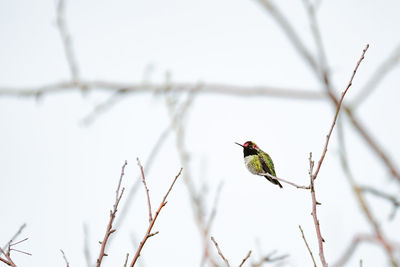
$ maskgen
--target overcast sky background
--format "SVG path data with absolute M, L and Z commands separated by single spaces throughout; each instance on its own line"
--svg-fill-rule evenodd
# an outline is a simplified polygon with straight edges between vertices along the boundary
M 5 244 L 22 223 L 28 224 L 20 238 L 29 237 L 19 248 L 34 255 L 14 254 L 15 262 L 21 266 L 65 266 L 59 248 L 64 250 L 72 266 L 86 266 L 83 251 L 83 223 L 88 225 L 90 246 L 93 262 L 97 257 L 115 195 L 115 190 L 124 160 L 128 161 L 123 186 L 130 187 L 138 178 L 137 156 L 144 163 L 160 134 L 170 124 L 164 96 L 151 94 L 133 94 L 123 99 L 109 111 L 101 115 L 89 126 L 82 125 L 82 119 L 90 113 L 95 105 L 108 98 L 109 94 L 102 92 L 78 93 L 66 92 L 44 96 L 37 101 L 33 98 L 0 97 L 0 199 L 2 206 L 0 220 L 0 242 Z M 269 14 L 254 0 L 230 1 L 151 0 L 147 1 L 88 1 L 67 0 L 66 18 L 81 77 L 87 80 L 106 80 L 124 82 L 164 82 L 168 71 L 173 82 L 199 82 L 249 86 L 263 85 L 294 89 L 322 91 L 318 81 Z M 298 228 L 301 224 L 316 258 L 318 253 L 309 192 L 285 186 L 282 191 L 262 178 L 251 175 L 244 167 L 241 148 L 233 143 L 253 140 L 273 157 L 278 176 L 303 184 L 308 184 L 308 154 L 313 151 L 315 160 L 319 158 L 333 117 L 333 108 L 328 100 L 298 100 L 269 97 L 238 97 L 198 93 L 188 115 L 185 144 L 191 155 L 191 169 L 195 182 L 206 181 L 205 203 L 209 212 L 219 182 L 224 182 L 214 226 L 211 231 L 232 265 L 238 265 L 250 249 L 254 252 L 250 260 L 254 261 L 274 250 L 280 255 L 287 254 L 286 266 L 312 266 Z M 365 45 L 369 42 L 370 48 L 345 99 L 352 100 L 379 65 L 399 43 L 400 5 L 397 1 L 326 1 L 321 1 L 318 17 L 335 87 L 340 91 L 344 89 Z M 69 79 L 70 75 L 56 23 L 55 1 L 0 1 L 0 87 L 31 87 Z M 334 263 L 356 233 L 372 232 L 360 210 L 340 165 L 335 131 L 323 166 L 316 183 L 317 197 L 322 204 L 318 210 L 328 263 Z M 201 240 L 195 224 L 186 187 L 179 179 L 154 228 L 161 233 L 146 242 L 139 261 L 143 266 L 198 266 L 201 256 Z M 399 91 L 400 69 L 397 65 L 385 78 L 374 92 L 357 110 L 357 114 L 399 167 L 400 163 Z M 357 181 L 399 195 L 399 188 L 386 169 L 345 119 L 345 132 L 351 166 Z M 141 187 L 135 196 L 123 225 L 115 233 L 103 266 L 122 266 L 127 252 L 132 255 L 137 250 L 131 239 L 141 240 L 148 224 L 145 190 Z M 175 135 L 171 133 L 162 147 L 147 178 L 154 210 L 158 205 L 181 166 L 175 144 Z M 302 1 L 279 1 L 279 7 L 293 23 L 307 45 L 315 51 L 307 17 Z M 390 205 L 374 198 L 368 198 L 384 230 L 393 239 L 400 237 L 399 215 L 389 222 Z M 356 266 L 361 258 L 366 266 L 388 266 L 382 248 L 367 244 L 358 249 L 347 266 Z

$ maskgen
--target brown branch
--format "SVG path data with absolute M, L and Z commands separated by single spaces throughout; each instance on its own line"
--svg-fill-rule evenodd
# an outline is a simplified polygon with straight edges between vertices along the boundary
M 242 261 L 240 265 L 238 266 L 241 267 L 242 267 L 244 263 L 248 260 L 251 255 L 252 251 L 250 250 L 246 256 Z
M 357 71 L 360 64 L 364 58 L 365 54 L 369 47 L 368 43 L 363 51 L 361 56 L 356 65 L 355 69 L 354 69 L 350 79 L 346 88 L 342 93 L 341 97 L 337 105 L 336 111 L 331 127 L 327 136 L 323 151 L 320 159 L 318 163 L 316 171 L 313 173 L 312 177 L 314 180 L 316 179 L 321 167 L 323 161 L 327 152 L 329 141 L 335 125 L 344 97 L 351 86 L 352 84 L 353 79 Z
M 317 203 L 315 192 L 314 183 L 314 179 L 315 179 L 313 175 L 314 162 L 312 159 L 312 153 L 310 152 L 309 160 L 310 166 L 309 172 L 310 178 L 310 183 L 311 191 L 310 189 L 312 201 L 312 211 L 311 215 L 312 215 L 315 227 L 318 242 L 319 248 L 319 256 L 323 267 L 327 267 L 328 265 L 325 258 L 323 244 L 324 240 L 322 236 L 320 228 L 320 224 L 317 215 L 317 211 L 316 207 L 318 202 Z
M 146 191 L 148 207 L 149 211 L 149 224 L 153 220 L 152 215 L 151 203 L 149 194 L 149 190 L 147 186 L 144 172 L 143 168 L 140 162 L 139 158 L 137 158 L 137 162 L 141 172 L 142 177 L 142 181 L 144 185 Z
M 211 239 L 215 246 L 218 252 L 218 253 L 225 263 L 227 267 L 230 267 L 229 261 L 227 260 L 220 249 L 218 244 L 215 240 L 213 236 L 211 236 Z
M 64 260 L 66 264 L 67 267 L 69 267 L 69 263 L 63 250 L 61 248 L 60 250 L 61 252 Z
M 268 173 L 262 173 L 258 175 L 266 176 L 270 177 L 270 178 L 278 180 L 282 182 L 290 185 L 299 189 L 306 189 L 306 190 L 310 189 L 310 186 L 308 186 L 298 185 L 294 183 L 284 179 L 276 177 Z
M 126 160 L 122 167 L 121 172 L 120 178 L 118 184 L 116 192 L 116 196 L 115 201 L 113 206 L 113 210 L 110 210 L 110 218 L 107 227 L 105 235 L 102 242 L 100 242 L 101 246 L 99 256 L 97 260 L 97 265 L 95 266 L 99 267 L 101 264 L 103 257 L 108 255 L 105 252 L 106 245 L 110 235 L 116 231 L 115 229 L 112 229 L 113 223 L 114 220 L 116 215 L 118 206 L 121 199 L 123 195 L 125 188 L 122 188 L 122 190 L 120 190 L 122 179 L 125 173 L 125 168 L 127 164 Z
M 176 181 L 181 174 L 182 170 L 182 167 L 179 172 L 176 176 L 169 188 L 167 192 L 164 196 L 162 202 L 161 202 L 159 207 L 155 214 L 155 215 L 149 226 L 143 239 L 140 243 L 138 248 L 132 261 L 129 267 L 133 267 L 135 264 L 140 255 L 142 248 L 143 250 L 144 245 L 149 237 L 151 236 L 151 231 L 163 207 L 167 204 L 166 200 L 174 185 Z
M 0 256 L 0 261 L 1 261 L 6 264 L 13 267 L 17 267 L 16 266 L 12 259 L 11 260 L 10 252 L 10 248 L 9 246 L 7 252 L 6 252 L 2 249 L 0 248 L 1 253 L 3 253 L 6 258 L 7 259 L 5 259 L 1 257 Z

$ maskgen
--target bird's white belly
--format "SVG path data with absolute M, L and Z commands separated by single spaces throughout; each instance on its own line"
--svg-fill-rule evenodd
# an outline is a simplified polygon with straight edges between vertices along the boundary
M 252 174 L 256 174 L 258 173 L 254 165 L 252 164 L 251 163 L 251 159 L 252 161 L 254 156 L 246 156 L 245 158 L 244 156 L 244 161 L 247 168 Z

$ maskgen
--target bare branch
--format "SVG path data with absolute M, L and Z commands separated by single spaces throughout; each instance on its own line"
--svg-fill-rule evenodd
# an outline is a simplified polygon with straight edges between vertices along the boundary
M 314 266 L 315 267 L 317 267 L 315 260 L 313 256 L 313 254 L 309 246 L 304 234 L 303 230 L 299 224 L 299 228 L 301 232 L 303 240 L 304 240 L 305 244 L 310 255 L 312 259 Z
M 230 267 L 229 261 L 226 259 L 219 247 L 217 242 L 215 240 L 213 236 L 211 236 L 211 239 L 215 246 L 218 252 L 218 253 L 225 263 L 227 267 Z
M 309 160 L 310 166 L 309 172 L 310 176 L 310 181 L 312 204 L 312 211 L 311 215 L 312 215 L 316 231 L 319 248 L 319 254 L 321 262 L 323 267 L 327 267 L 328 265 L 325 258 L 323 245 L 324 239 L 323 239 L 321 234 L 320 225 L 317 215 L 317 211 L 316 207 L 318 202 L 317 203 L 315 192 L 314 183 L 314 179 L 315 179 L 312 173 L 313 173 L 314 162 L 312 159 L 312 153 L 310 152 Z
M 144 185 L 146 192 L 148 205 L 149 213 L 149 222 L 150 224 L 153 219 L 152 216 L 151 203 L 149 194 L 149 190 L 146 183 L 144 171 L 139 159 L 140 158 L 137 158 L 137 162 L 141 172 L 142 177 L 142 181 Z
M 67 267 L 69 267 L 69 263 L 63 250 L 61 248 L 60 250 L 61 252 L 64 260 L 66 264 Z
M 238 266 L 241 267 L 242 267 L 244 263 L 248 260 L 251 255 L 252 251 L 250 250 L 246 256 L 242 261 L 240 265 Z
M 151 231 L 162 209 L 166 204 L 167 203 L 166 200 L 174 185 L 176 181 L 181 174 L 182 172 L 182 167 L 179 172 L 176 176 L 172 183 L 167 192 L 164 196 L 162 202 L 161 202 L 159 207 L 155 214 L 155 215 L 149 226 L 145 235 L 143 239 L 140 243 L 138 248 L 132 261 L 130 265 L 130 267 L 133 267 L 135 264 L 140 255 L 142 248 L 143 250 L 144 245 L 149 237 L 151 236 Z
M 125 173 L 125 168 L 127 164 L 126 160 L 122 167 L 121 173 L 116 192 L 116 196 L 112 212 L 110 209 L 110 218 L 107 227 L 105 235 L 102 242 L 101 243 L 101 247 L 98 259 L 97 260 L 97 267 L 100 267 L 103 257 L 108 255 L 105 252 L 106 245 L 110 235 L 116 231 L 115 229 L 112 229 L 113 223 L 114 220 L 116 215 L 118 206 L 121 199 L 123 195 L 125 188 L 122 188 L 122 190 L 120 190 L 122 179 Z

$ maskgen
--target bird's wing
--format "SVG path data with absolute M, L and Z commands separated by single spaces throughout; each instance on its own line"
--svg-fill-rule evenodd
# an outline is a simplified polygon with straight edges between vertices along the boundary
M 272 159 L 267 155 L 261 155 L 263 156 L 259 157 L 263 168 L 266 172 L 276 177 L 276 175 L 274 165 Z

